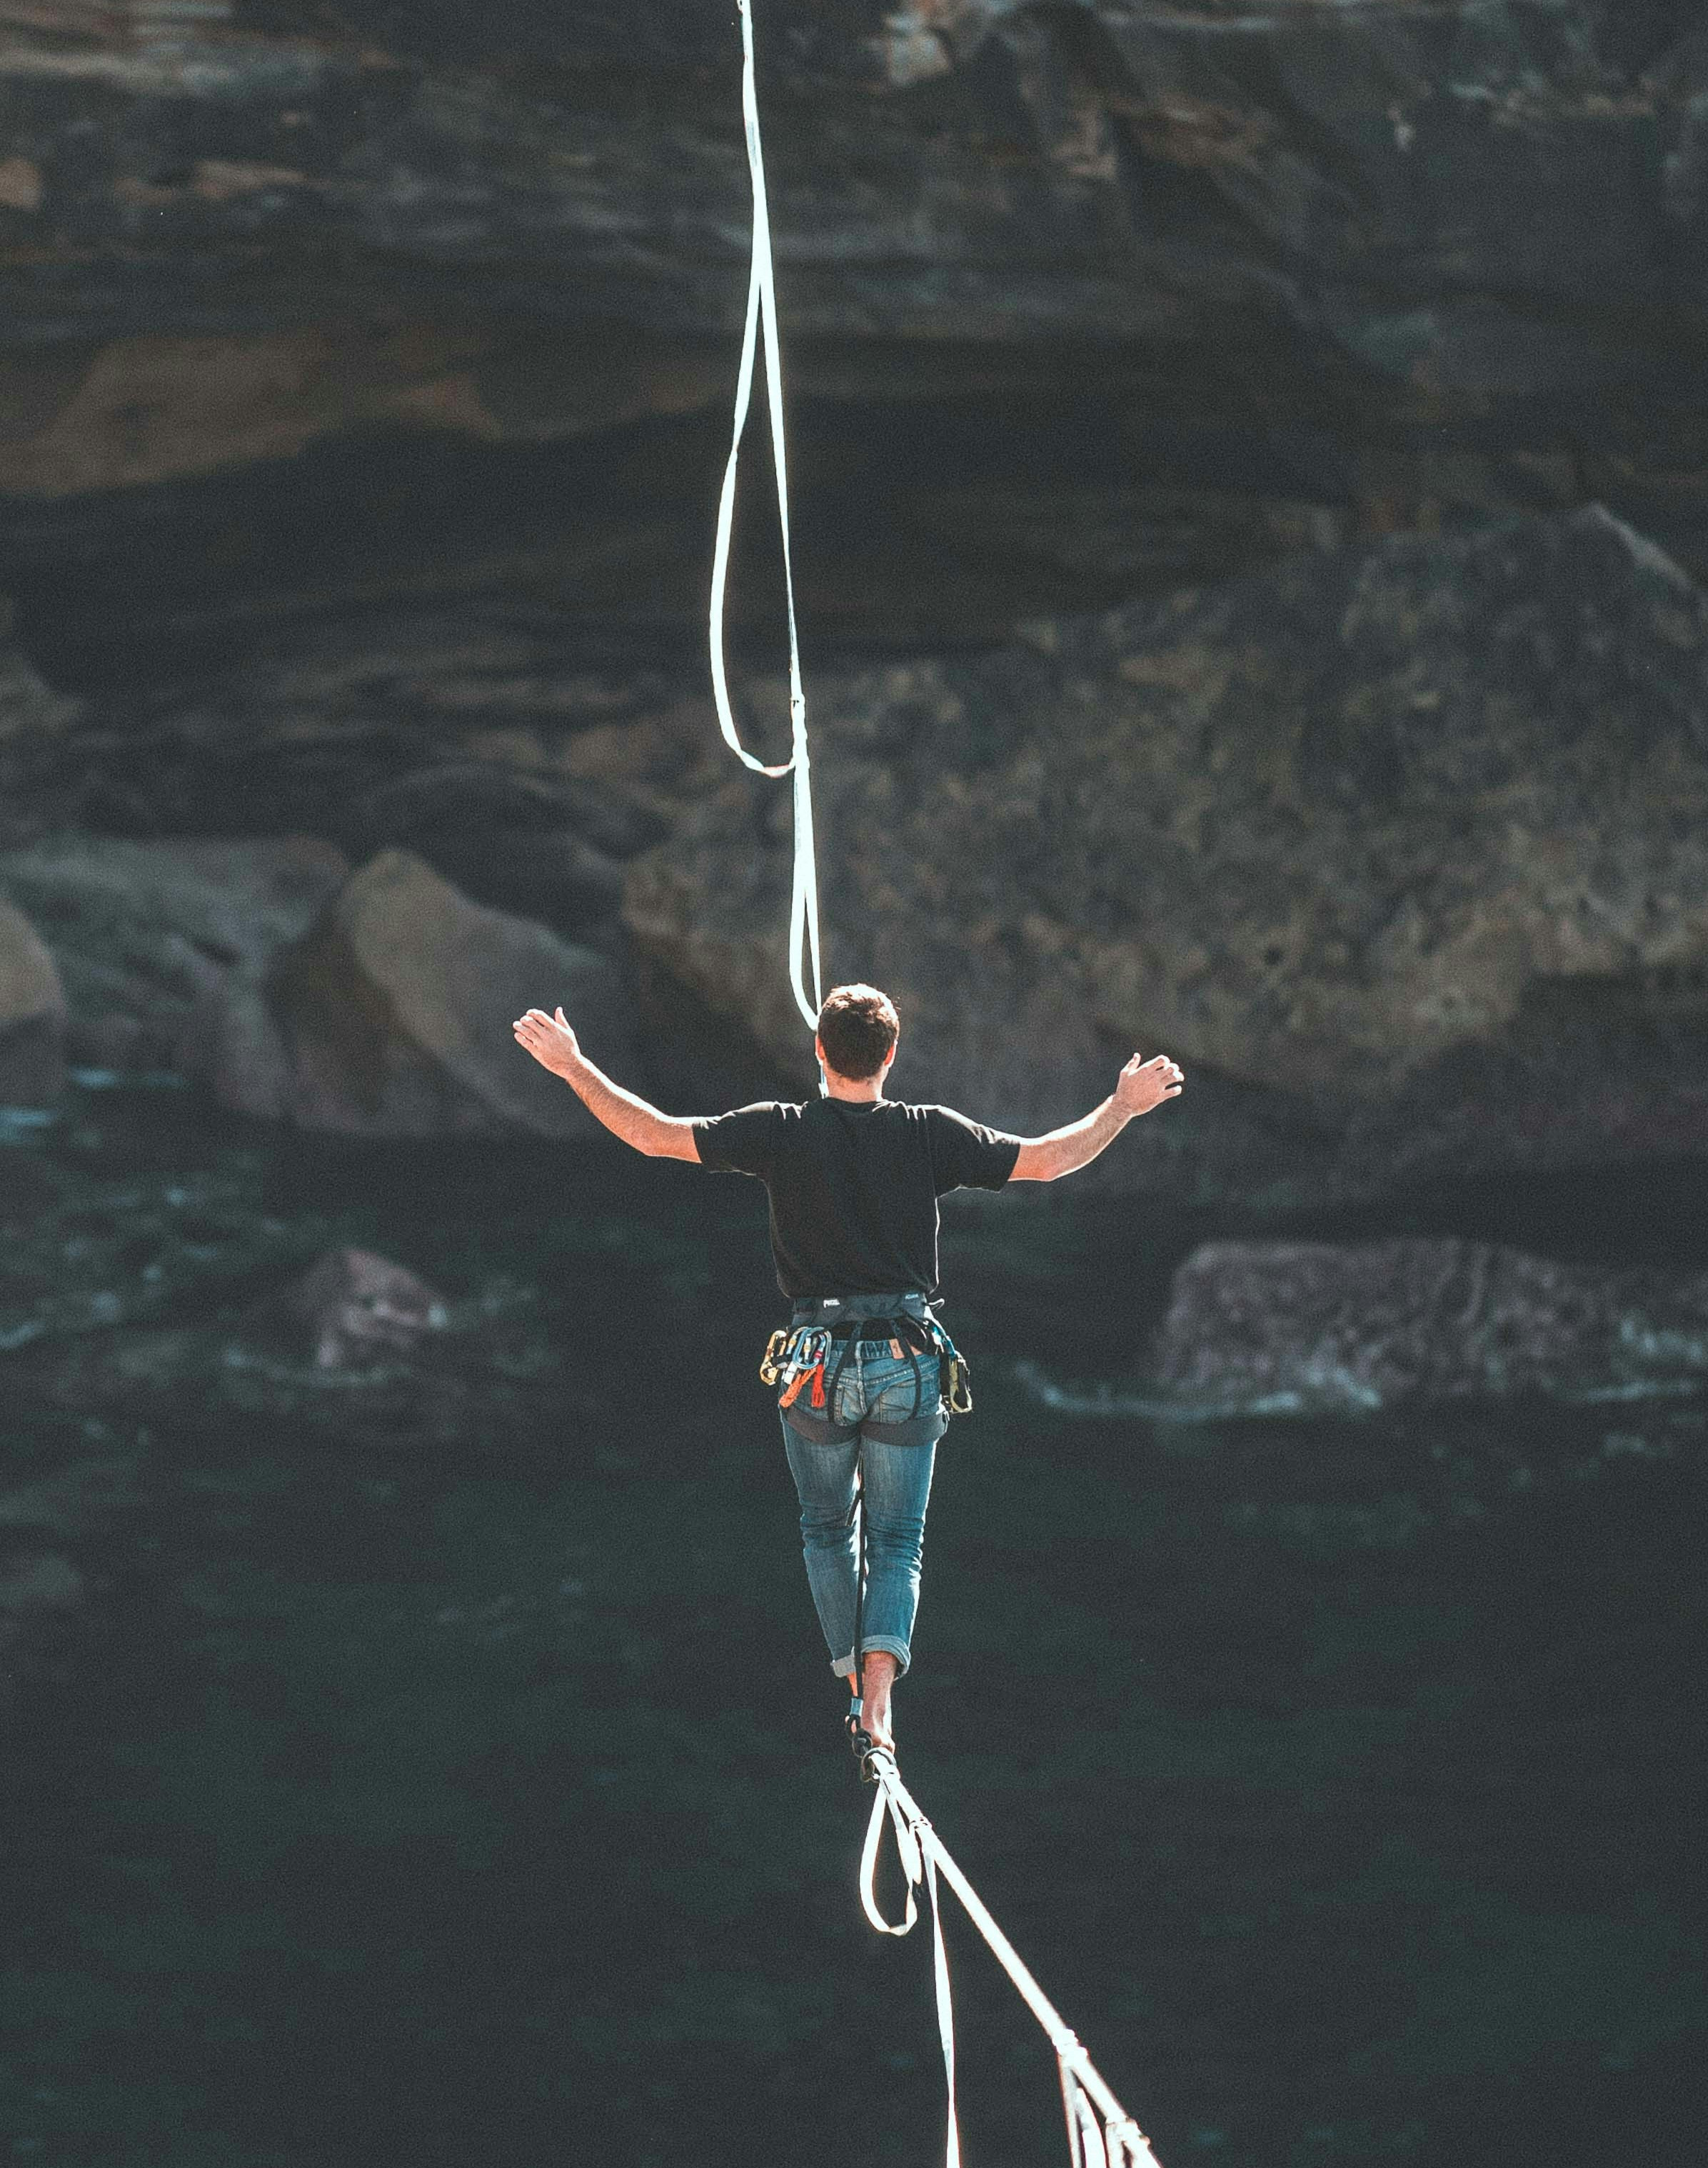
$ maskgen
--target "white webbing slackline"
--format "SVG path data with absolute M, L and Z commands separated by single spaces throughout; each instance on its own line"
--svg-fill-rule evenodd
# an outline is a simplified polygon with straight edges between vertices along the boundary
M 923 1882 L 932 1910 L 936 2000 L 947 2086 L 947 2168 L 960 2168 L 951 1988 L 937 1878 L 939 1873 L 955 1891 L 980 1934 L 1049 2038 L 1058 2059 L 1073 2168 L 1158 2168 L 1148 2141 L 1042 1991 L 900 1780 L 894 1757 L 877 1749 L 869 1758 L 877 1788 L 861 1863 L 861 1898 L 867 1918 L 880 1932 L 896 1936 L 908 1934 L 917 1919 L 916 1890 Z M 893 1829 L 908 1889 L 901 1921 L 888 1921 L 877 1905 L 874 1878 L 886 1815 Z
M 793 774 L 794 851 L 789 936 L 790 971 L 794 998 L 808 1025 L 815 1028 L 822 993 L 816 869 L 804 693 L 800 665 L 793 580 L 781 368 L 773 266 L 756 96 L 751 0 L 738 0 L 744 37 L 743 110 L 753 205 L 751 273 L 731 445 L 719 506 L 712 582 L 709 626 L 711 671 L 719 720 L 725 741 L 751 770 L 772 778 Z M 783 559 L 788 637 L 792 747 L 788 761 L 769 766 L 748 752 L 740 741 L 729 698 L 724 650 L 724 620 L 740 449 L 750 408 L 758 334 L 762 325 L 770 425 Z M 804 963 L 810 966 L 810 996 L 804 973 Z

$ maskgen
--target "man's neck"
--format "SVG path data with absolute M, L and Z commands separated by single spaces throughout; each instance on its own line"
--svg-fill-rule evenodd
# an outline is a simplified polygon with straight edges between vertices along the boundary
M 857 1081 L 841 1077 L 826 1070 L 824 1074 L 825 1096 L 832 1099 L 855 1103 L 878 1103 L 883 1100 L 883 1078 L 878 1076 Z

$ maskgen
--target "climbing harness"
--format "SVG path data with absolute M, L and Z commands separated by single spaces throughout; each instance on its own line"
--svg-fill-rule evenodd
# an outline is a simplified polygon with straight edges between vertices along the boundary
M 779 1408 L 796 1411 L 808 1385 L 807 1406 L 819 1420 L 794 1414 L 795 1427 L 819 1443 L 844 1442 L 836 1433 L 835 1411 L 838 1389 L 857 1343 L 886 1343 L 895 1359 L 906 1353 L 911 1367 L 915 1397 L 910 1416 L 897 1421 L 865 1420 L 866 1434 L 894 1443 L 922 1443 L 940 1435 L 948 1416 L 972 1412 L 971 1368 L 929 1305 L 921 1312 L 850 1319 L 830 1326 L 780 1327 L 771 1334 L 758 1368 L 762 1383 L 779 1389 Z M 925 1405 L 920 1357 L 935 1357 L 940 1364 L 938 1399 L 930 1410 Z
M 938 1876 L 949 1884 L 1003 1969 L 1048 2037 L 1056 2054 L 1073 2168 L 1159 2168 L 1148 2141 L 1019 1957 L 900 1779 L 894 1753 L 885 1747 L 868 1745 L 862 1758 L 864 1772 L 877 1787 L 860 1868 L 862 1905 L 872 1926 L 885 1934 L 899 1937 L 910 1932 L 918 1916 L 917 1894 L 923 1884 L 932 1912 L 937 2011 L 947 2088 L 946 2168 L 959 2168 L 952 2006 Z M 876 1902 L 877 1864 L 886 1816 L 892 1828 L 907 1886 L 901 1921 L 888 1921 Z
M 756 95 L 751 0 L 740 0 L 744 61 L 742 103 L 753 206 L 750 279 L 730 450 L 719 505 L 711 587 L 709 646 L 714 699 L 723 738 L 751 771 L 775 778 L 793 775 L 794 848 L 789 938 L 790 975 L 796 1004 L 809 1028 L 815 1028 L 823 996 L 815 851 L 805 700 L 799 655 L 791 555 L 782 378 L 774 274 Z M 731 705 L 724 656 L 724 623 L 740 449 L 750 409 L 758 335 L 762 327 L 769 419 L 784 567 L 788 644 L 792 747 L 788 761 L 769 766 L 748 752 L 741 741 Z M 810 964 L 810 997 L 804 975 L 804 961 Z

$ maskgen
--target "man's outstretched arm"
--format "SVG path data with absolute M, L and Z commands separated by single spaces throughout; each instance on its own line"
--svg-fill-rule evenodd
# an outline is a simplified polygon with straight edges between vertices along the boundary
M 664 1115 L 638 1096 L 615 1084 L 582 1054 L 560 1006 L 554 1019 L 533 1008 L 513 1026 L 516 1040 L 541 1065 L 570 1085 L 593 1115 L 611 1134 L 644 1155 L 698 1162 L 698 1154 L 691 1119 Z
M 1051 1181 L 1081 1168 L 1101 1154 L 1130 1120 L 1180 1093 L 1184 1074 L 1170 1058 L 1159 1055 L 1146 1062 L 1136 1053 L 1121 1072 L 1115 1092 L 1098 1107 L 1079 1121 L 1037 1139 L 1022 1141 L 1010 1181 Z

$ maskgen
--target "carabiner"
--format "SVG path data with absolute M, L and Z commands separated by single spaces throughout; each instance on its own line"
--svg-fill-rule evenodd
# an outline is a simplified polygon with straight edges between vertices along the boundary
M 788 1328 L 777 1328 L 771 1335 L 759 1367 L 761 1380 L 768 1386 L 777 1384 L 781 1375 L 781 1366 L 790 1336 Z

